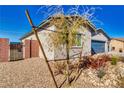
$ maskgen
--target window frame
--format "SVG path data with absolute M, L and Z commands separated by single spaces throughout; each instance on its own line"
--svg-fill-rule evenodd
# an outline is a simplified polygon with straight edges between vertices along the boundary
M 76 45 L 72 45 L 72 48 L 82 48 L 83 43 L 82 40 L 82 35 L 83 34 L 79 33 L 75 35 L 81 35 L 80 36 L 81 40 L 80 41 L 80 45 L 79 47 L 76 43 Z M 77 40 L 77 36 L 76 37 Z

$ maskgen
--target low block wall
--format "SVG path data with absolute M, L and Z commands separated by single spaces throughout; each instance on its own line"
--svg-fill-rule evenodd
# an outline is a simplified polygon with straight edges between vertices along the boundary
M 0 38 L 0 62 L 5 62 L 9 61 L 9 39 L 5 38 Z

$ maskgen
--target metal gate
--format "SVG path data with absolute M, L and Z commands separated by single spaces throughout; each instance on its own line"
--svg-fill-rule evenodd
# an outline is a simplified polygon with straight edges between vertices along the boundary
M 39 57 L 39 45 L 37 40 L 25 40 L 25 46 L 24 44 L 25 52 L 24 50 L 25 58 Z
M 11 42 L 10 45 L 10 61 L 14 61 L 23 59 L 23 53 L 22 48 L 22 44 L 18 42 Z

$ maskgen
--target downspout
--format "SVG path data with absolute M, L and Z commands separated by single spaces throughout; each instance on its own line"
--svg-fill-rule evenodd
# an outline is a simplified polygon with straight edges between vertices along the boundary
M 110 52 L 110 40 L 108 40 L 108 52 Z

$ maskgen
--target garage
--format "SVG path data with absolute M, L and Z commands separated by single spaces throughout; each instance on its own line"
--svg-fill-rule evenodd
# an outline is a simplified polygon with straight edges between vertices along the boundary
M 91 45 L 91 51 L 92 49 L 91 53 L 94 54 L 101 53 L 105 53 L 109 52 L 109 44 L 110 38 L 102 29 L 98 29 L 95 34 L 92 34 Z
M 101 53 L 105 52 L 105 42 L 103 41 L 92 40 L 92 45 L 91 43 L 93 53 L 96 54 L 97 53 Z

